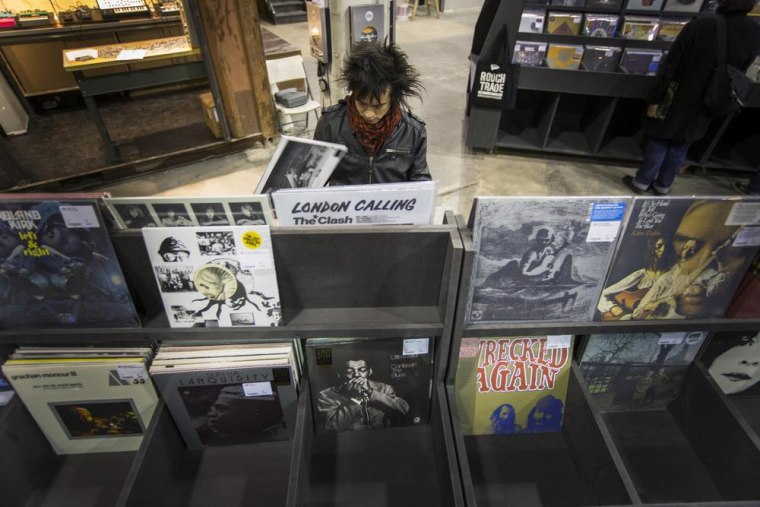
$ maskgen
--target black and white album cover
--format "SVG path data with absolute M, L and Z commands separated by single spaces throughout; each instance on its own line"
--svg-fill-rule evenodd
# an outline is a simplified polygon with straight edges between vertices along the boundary
M 711 376 L 723 393 L 729 395 L 752 396 L 760 396 L 760 332 L 723 332 L 712 335 L 700 358 Z
M 270 235 L 269 226 L 240 226 L 218 227 L 155 228 L 143 229 L 143 234 L 170 325 L 177 327 L 278 326 L 281 320 L 280 301 Z
M 429 421 L 430 395 L 432 376 L 432 341 L 428 338 L 392 338 L 388 339 L 312 339 L 307 341 L 306 351 L 311 387 L 315 423 L 317 432 L 335 432 L 364 430 L 424 424 Z
M 663 408 L 677 397 L 688 369 L 705 341 L 706 334 L 702 332 L 673 332 L 669 333 L 624 333 L 591 335 L 583 340 L 584 349 L 579 361 L 582 374 L 596 403 L 603 409 L 648 409 Z
M 295 137 L 281 136 L 279 143 L 254 193 L 258 194 L 269 193 L 285 188 L 317 188 L 325 186 L 336 166 L 347 152 L 347 148 L 342 145 Z
M 629 199 L 602 197 L 575 198 L 527 197 L 488 197 L 476 199 L 473 226 L 475 256 L 468 300 L 468 320 L 474 322 L 526 321 L 532 320 L 553 321 L 588 321 L 593 319 L 594 302 L 598 299 L 607 269 L 611 261 Z

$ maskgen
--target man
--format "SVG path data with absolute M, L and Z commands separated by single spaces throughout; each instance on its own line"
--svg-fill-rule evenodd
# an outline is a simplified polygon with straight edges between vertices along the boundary
M 325 428 L 334 431 L 361 430 L 387 427 L 397 425 L 393 422 L 409 412 L 409 405 L 405 400 L 397 396 L 391 385 L 369 379 L 374 372 L 364 359 L 356 359 L 343 362 L 343 369 L 338 375 L 341 383 L 323 390 L 318 394 L 318 411 L 324 419 Z
M 393 44 L 363 42 L 354 46 L 345 62 L 339 82 L 349 91 L 349 95 L 338 104 L 325 110 L 315 129 L 314 139 L 345 145 L 349 150 L 334 171 L 329 181 L 330 185 L 346 185 L 431 180 L 426 158 L 427 138 L 425 124 L 410 112 L 408 100 L 413 97 L 421 98 L 420 92 L 423 88 L 419 79 L 419 73 L 408 63 L 406 55 Z

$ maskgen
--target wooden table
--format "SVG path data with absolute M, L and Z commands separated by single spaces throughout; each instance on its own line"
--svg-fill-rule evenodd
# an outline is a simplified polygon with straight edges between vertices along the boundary
M 166 38 L 67 50 L 63 51 L 63 66 L 66 71 L 72 72 L 86 105 L 94 120 L 112 162 L 117 163 L 121 161 L 117 148 L 110 136 L 101 116 L 94 97 L 101 94 L 118 92 L 199 79 L 207 77 L 205 65 L 202 60 L 138 70 L 100 75 L 85 75 L 83 71 L 116 66 L 131 62 L 166 62 L 174 58 L 200 56 L 200 50 L 191 47 L 188 36 Z M 146 52 L 143 58 L 126 60 L 117 58 L 124 51 L 135 51 L 142 50 Z M 91 56 L 72 57 L 84 51 L 96 52 Z

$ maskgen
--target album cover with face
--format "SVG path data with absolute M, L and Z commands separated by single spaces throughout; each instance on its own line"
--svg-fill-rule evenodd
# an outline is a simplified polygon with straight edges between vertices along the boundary
M 596 334 L 583 338 L 583 352 L 579 360 L 580 369 L 595 403 L 603 410 L 615 409 L 626 410 L 663 408 L 677 397 L 685 378 L 688 369 L 705 341 L 706 332 L 672 332 L 668 333 L 636 333 Z
M 554 432 L 561 431 L 572 359 L 572 338 L 568 336 L 531 336 L 524 337 L 462 338 L 455 382 L 455 390 L 461 428 L 464 435 L 479 435 Z
M 724 394 L 734 396 L 760 396 L 760 333 L 747 331 L 743 332 L 725 332 L 713 333 L 700 357 L 701 361 L 708 370 L 709 374 Z
M 170 325 L 174 327 L 276 326 L 281 324 L 281 308 L 269 226 L 143 228 L 142 233 Z
M 597 320 L 642 320 L 716 318 L 724 315 L 738 286 L 758 251 L 760 232 L 757 225 L 760 220 L 760 198 L 702 198 L 684 197 L 662 198 L 636 197 L 597 307 Z
M 550 321 L 589 321 L 593 319 L 594 302 L 598 300 L 630 199 L 618 197 L 477 197 L 475 203 L 472 228 L 475 256 L 468 295 L 467 318 L 469 322 Z
M 306 345 L 306 358 L 310 380 L 315 426 L 318 432 L 336 432 L 369 430 L 426 424 L 429 420 L 433 357 L 433 344 L 430 338 L 392 338 L 388 339 L 309 339 Z

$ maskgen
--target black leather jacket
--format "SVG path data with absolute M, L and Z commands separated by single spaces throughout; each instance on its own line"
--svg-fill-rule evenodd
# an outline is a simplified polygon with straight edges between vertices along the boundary
M 343 144 L 348 147 L 348 152 L 334 171 L 329 181 L 331 186 L 344 185 L 431 180 L 426 158 L 427 138 L 425 124 L 411 113 L 402 110 L 400 123 L 383 145 L 379 148 L 374 157 L 370 157 L 355 137 L 348 120 L 347 105 L 343 100 L 336 105 L 325 109 L 315 129 L 314 140 Z

